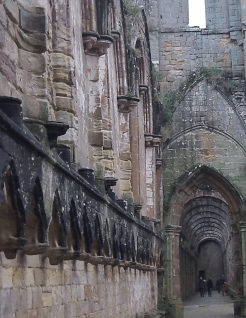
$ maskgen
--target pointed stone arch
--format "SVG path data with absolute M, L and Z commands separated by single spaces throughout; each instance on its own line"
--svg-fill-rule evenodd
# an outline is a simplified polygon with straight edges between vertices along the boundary
M 62 207 L 60 199 L 59 191 L 57 190 L 56 189 L 53 201 L 52 213 L 52 217 L 49 226 L 48 234 L 49 238 L 49 247 L 48 251 L 43 256 L 48 257 L 51 265 L 57 265 L 62 257 L 63 257 L 67 250 L 67 245 L 66 240 L 67 230 L 62 210 Z
M 115 259 L 119 259 L 119 245 L 116 226 L 114 223 L 112 231 L 113 243 L 113 256 Z
M 75 201 L 72 197 L 70 204 L 69 215 L 70 222 L 69 223 L 69 227 L 67 233 L 67 247 L 68 249 L 66 253 L 62 258 L 65 259 L 71 259 L 79 257 L 80 253 L 81 237 L 81 233 L 79 225 L 78 216 Z
M 94 225 L 94 235 L 92 245 L 92 254 L 97 256 L 101 256 L 103 252 L 103 243 L 102 228 L 100 220 L 100 216 L 98 214 L 95 216 Z
M 3 199 L 1 203 L 0 210 L 0 251 L 4 252 L 7 258 L 15 258 L 16 254 L 19 249 L 22 249 L 26 242 L 26 240 L 24 237 L 24 227 L 26 220 L 26 212 L 24 208 L 22 197 L 20 190 L 20 185 L 19 178 L 17 174 L 14 160 L 11 160 L 7 166 L 2 176 L 1 187 L 3 190 Z
M 235 251 L 233 263 L 227 275 L 231 285 L 237 286 L 239 294 L 240 292 L 240 281 L 246 281 L 242 271 L 242 252 L 240 234 L 240 221 L 244 221 L 244 203 L 241 193 L 231 182 L 215 169 L 204 165 L 199 165 L 182 175 L 179 179 L 170 203 L 170 209 L 166 224 L 166 243 L 165 258 L 167 259 L 166 294 L 170 297 L 176 299 L 182 296 L 180 286 L 181 286 L 180 275 L 181 250 L 184 251 L 188 250 L 196 257 L 200 245 L 207 241 L 213 241 L 218 242 L 223 249 L 226 258 L 226 250 L 229 244 Z M 196 286 L 196 275 L 193 280 L 190 284 Z M 233 226 L 233 236 L 231 232 Z
M 109 228 L 109 224 L 108 219 L 106 219 L 104 229 L 104 240 L 103 251 L 105 256 L 108 257 L 112 256 L 111 245 L 110 235 Z
M 92 248 L 93 238 L 91 226 L 90 221 L 88 216 L 86 207 L 84 207 L 83 220 L 83 230 L 84 248 L 84 252 L 89 253 L 93 252 L 92 251 Z
M 31 206 L 28 216 L 27 214 L 27 219 L 25 227 L 25 234 L 27 241 L 26 245 L 24 247 L 24 252 L 29 255 L 36 254 L 41 254 L 45 252 L 48 246 L 47 230 L 48 226 L 46 214 L 44 206 L 43 192 L 41 183 L 39 177 L 36 177 L 31 197 Z
M 136 251 L 135 238 L 133 232 L 131 235 L 131 258 L 132 262 L 136 262 L 137 257 L 136 256 Z

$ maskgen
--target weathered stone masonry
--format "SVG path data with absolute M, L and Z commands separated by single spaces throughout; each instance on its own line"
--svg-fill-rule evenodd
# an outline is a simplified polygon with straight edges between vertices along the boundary
M 163 220 L 165 235 L 165 274 L 164 278 L 165 302 L 176 306 L 174 317 L 182 317 L 182 301 L 197 291 L 197 280 L 200 273 L 206 279 L 212 276 L 214 283 L 223 273 L 238 297 L 235 302 L 235 315 L 245 315 L 245 194 L 245 55 L 245 27 L 246 15 L 245 1 L 223 0 L 215 1 L 205 0 L 206 18 L 206 28 L 189 27 L 188 0 L 171 0 L 169 1 L 151 1 L 149 6 L 151 31 L 150 33 L 152 60 L 155 66 L 159 85 L 159 93 L 165 94 L 167 100 L 175 95 L 175 104 L 165 104 L 172 116 L 165 124 L 162 131 L 163 139 L 163 199 L 164 203 Z M 215 255 L 219 255 L 218 265 L 211 270 L 211 264 L 218 262 Z M 211 257 L 211 263 L 205 261 L 209 252 Z
M 133 20 L 130 8 L 125 7 L 121 1 L 112 2 L 86 1 L 57 1 L 1 0 L 0 5 L 0 126 L 1 132 L 0 163 L 1 167 L 0 224 L 0 317 L 135 317 L 157 308 L 157 271 L 163 272 L 163 240 L 160 230 L 161 209 L 157 206 L 161 199 L 161 164 L 160 147 L 161 137 L 155 132 L 149 44 L 145 13 L 138 8 Z M 128 33 L 130 25 L 125 22 L 126 14 L 134 29 L 134 34 Z

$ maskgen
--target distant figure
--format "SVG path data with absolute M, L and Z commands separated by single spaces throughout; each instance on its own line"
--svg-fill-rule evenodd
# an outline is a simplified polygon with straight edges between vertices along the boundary
M 226 281 L 223 286 L 223 288 L 227 295 L 228 293 L 229 295 L 230 290 L 230 286 Z
M 220 278 L 219 278 L 216 283 L 216 288 L 217 288 L 219 295 L 221 290 L 220 282 Z
M 224 285 L 225 281 L 226 283 L 225 277 L 223 274 L 221 279 L 220 277 L 220 288 L 222 292 L 223 297 L 225 292 Z
M 205 285 L 203 280 L 202 277 L 200 277 L 198 285 L 198 289 L 200 293 L 200 296 L 203 297 L 204 297 L 205 289 Z
M 207 283 L 205 279 L 203 280 L 204 284 L 204 294 L 208 293 L 207 292 Z
M 212 297 L 210 296 L 212 296 L 213 283 L 211 278 L 209 278 L 207 282 L 207 284 L 208 296 Z

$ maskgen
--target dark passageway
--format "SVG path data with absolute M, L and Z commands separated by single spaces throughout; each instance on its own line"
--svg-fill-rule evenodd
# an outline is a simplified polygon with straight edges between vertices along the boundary
M 239 278 L 240 274 L 237 264 L 240 259 L 240 253 L 238 247 L 239 241 L 238 230 L 234 224 L 232 206 L 230 202 L 230 197 L 220 181 L 220 189 L 211 176 L 211 171 L 200 170 L 181 190 L 189 194 L 188 199 L 184 202 L 180 220 L 180 245 L 179 243 L 180 262 L 181 296 L 182 300 L 186 300 L 198 290 L 198 280 L 200 275 L 206 280 L 211 278 L 215 286 L 218 279 L 225 275 L 225 279 L 233 290 L 238 288 L 240 284 Z

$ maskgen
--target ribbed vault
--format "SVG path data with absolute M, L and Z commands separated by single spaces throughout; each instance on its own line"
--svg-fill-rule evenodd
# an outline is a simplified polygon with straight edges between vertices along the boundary
M 173 264 L 172 273 L 180 273 L 180 278 L 173 279 L 173 291 L 180 291 L 180 296 L 183 300 L 188 297 L 197 290 L 197 282 L 198 276 L 203 271 L 205 280 L 211 277 L 215 283 L 219 276 L 224 274 L 230 285 L 237 289 L 242 279 L 242 273 L 240 265 L 242 261 L 241 250 L 239 223 L 242 219 L 242 213 L 244 208 L 244 204 L 239 193 L 228 180 L 215 170 L 206 166 L 200 166 L 180 177 L 179 184 L 172 198 L 171 211 L 169 220 L 176 232 L 175 233 L 180 233 L 178 244 L 177 234 L 173 237 L 176 243 L 172 246 L 174 262 Z M 170 232 L 170 227 L 166 229 Z
M 181 219 L 182 233 L 185 239 L 191 243 L 197 252 L 197 250 L 199 245 L 206 240 L 211 239 L 216 241 L 220 244 L 223 249 L 225 248 L 230 236 L 231 221 L 230 212 L 228 205 L 223 201 L 215 197 L 209 196 L 202 196 L 191 200 L 187 202 L 184 208 Z

